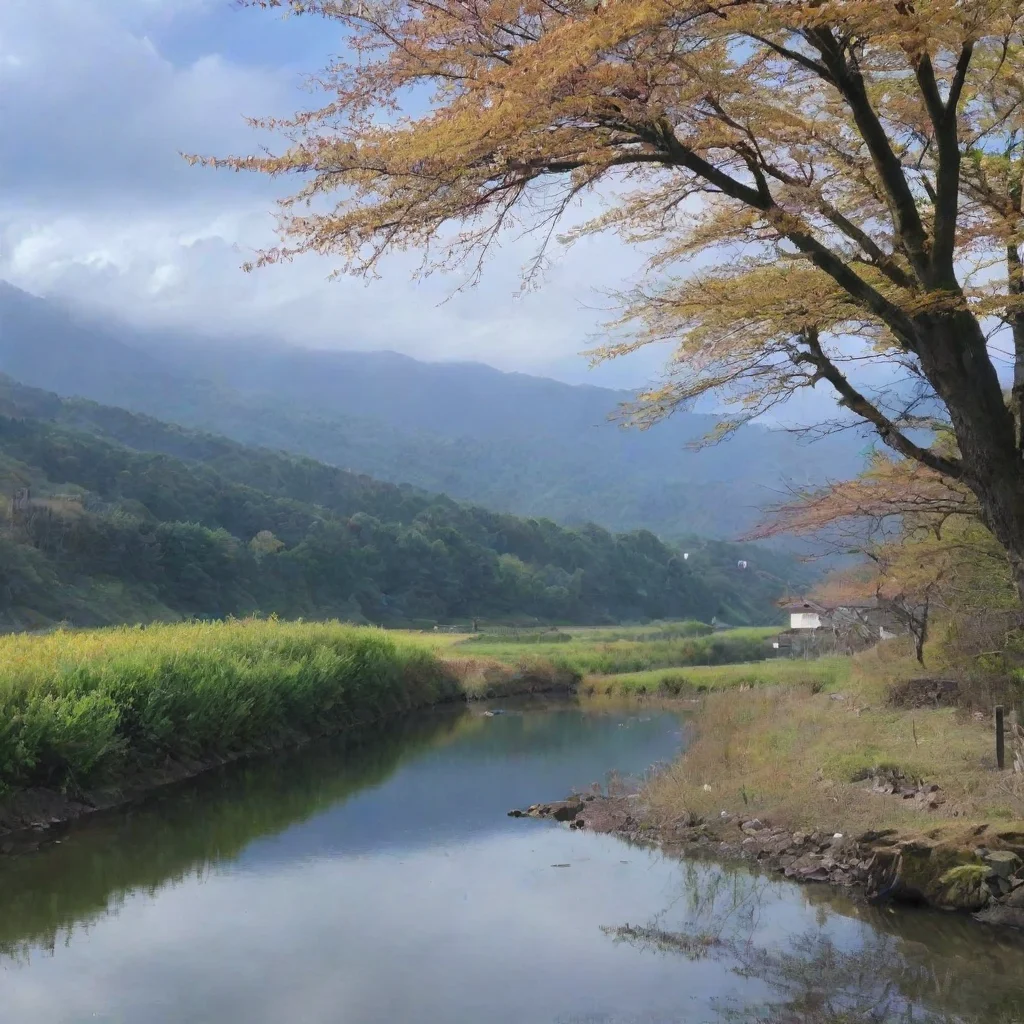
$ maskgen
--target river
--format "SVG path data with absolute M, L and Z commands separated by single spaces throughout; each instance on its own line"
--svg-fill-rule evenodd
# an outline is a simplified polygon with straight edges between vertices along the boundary
M 337 740 L 219 770 L 160 793 L 145 803 L 68 829 L 35 851 L 0 857 L 0 1021 L 39 1024 L 234 1024 L 400 1024 L 664 1024 L 770 1019 L 817 1023 L 829 1009 L 852 1011 L 851 1020 L 1010 1022 L 1024 1003 L 1024 944 L 948 914 L 863 908 L 824 887 L 803 887 L 715 861 L 678 859 L 549 822 L 507 818 L 506 810 L 621 777 L 634 777 L 671 758 L 685 741 L 686 719 L 674 711 L 537 702 L 503 704 L 492 718 L 481 707 L 438 709 L 349 748 Z

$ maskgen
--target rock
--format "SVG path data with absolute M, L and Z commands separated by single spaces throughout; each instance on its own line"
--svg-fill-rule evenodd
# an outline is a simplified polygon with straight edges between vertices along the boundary
M 1019 886 L 1013 889 L 1009 896 L 1003 901 L 1003 905 L 1016 909 L 1020 909 L 1024 910 L 1024 886 Z
M 896 834 L 896 829 L 885 829 L 883 830 L 870 830 L 865 832 L 858 838 L 858 842 L 867 844 L 876 843 L 888 846 L 893 845 L 894 840 L 893 838 Z
M 570 821 L 576 817 L 583 809 L 583 804 L 579 801 L 567 801 L 557 805 L 550 809 L 551 816 L 558 821 Z
M 1024 909 L 1011 907 L 997 904 L 974 914 L 975 919 L 986 924 L 1003 927 L 1011 927 L 1024 930 Z
M 774 836 L 764 845 L 765 852 L 772 856 L 780 856 L 792 848 L 792 837 L 786 833 Z
M 990 869 L 993 875 L 1003 879 L 1009 879 L 1016 871 L 1021 863 L 1021 859 L 1015 854 L 1009 851 L 991 851 L 984 855 L 983 859 Z
M 989 887 L 994 890 L 997 897 L 1007 895 L 1013 890 L 1009 880 L 1003 877 L 996 875 L 992 875 L 988 880 Z
M 754 832 L 763 830 L 765 826 L 759 819 L 754 818 L 742 823 L 741 826 L 744 831 Z
M 829 871 L 824 866 L 816 854 L 807 853 L 792 861 L 785 869 L 784 874 L 788 877 L 804 881 L 826 881 L 829 877 Z
M 512 817 L 519 818 L 524 816 L 524 812 L 519 809 L 513 809 L 508 812 L 508 816 Z

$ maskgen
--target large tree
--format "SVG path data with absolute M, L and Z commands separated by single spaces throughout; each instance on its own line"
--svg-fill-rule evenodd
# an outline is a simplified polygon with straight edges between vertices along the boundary
M 627 294 L 622 325 L 632 330 L 607 348 L 608 356 L 668 338 L 676 345 L 671 374 L 642 398 L 641 418 L 659 418 L 698 395 L 715 390 L 737 407 L 740 422 L 808 387 L 829 386 L 848 412 L 868 423 L 889 447 L 974 493 L 986 524 L 1009 554 L 1018 588 L 1024 593 L 1024 288 L 1021 199 L 1024 164 L 1024 4 L 1013 0 L 248 0 L 338 22 L 346 37 L 346 52 L 313 81 L 328 94 L 323 106 L 288 119 L 259 122 L 291 139 L 282 153 L 206 162 L 280 175 L 298 173 L 303 181 L 283 206 L 281 247 L 260 256 L 265 263 L 309 251 L 335 256 L 343 270 L 365 274 L 393 249 L 420 248 L 429 268 L 483 258 L 506 226 L 536 226 L 545 240 L 579 194 L 599 188 L 606 206 L 581 231 L 613 230 L 655 249 L 644 280 Z M 948 422 L 957 440 L 953 455 L 933 450 L 914 432 L 922 414 Z M 1009 402 L 993 362 L 992 347 L 1002 345 L 1015 367 Z M 860 369 L 888 361 L 892 388 L 866 389 Z M 895 381 L 899 374 L 917 383 L 913 401 Z

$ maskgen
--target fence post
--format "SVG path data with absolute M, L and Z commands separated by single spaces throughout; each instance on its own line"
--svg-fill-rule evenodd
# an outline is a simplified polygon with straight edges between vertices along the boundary
M 998 770 L 1004 769 L 1005 765 L 1004 730 L 1004 705 L 995 705 L 996 757 Z

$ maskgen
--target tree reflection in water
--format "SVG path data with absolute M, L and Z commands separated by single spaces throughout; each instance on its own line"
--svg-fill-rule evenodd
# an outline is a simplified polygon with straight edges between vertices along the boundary
M 721 1024 L 873 1024 L 1024 1024 L 1024 937 L 986 930 L 968 918 L 923 911 L 869 908 L 822 886 L 798 890 L 817 911 L 815 928 L 777 940 L 759 938 L 760 925 L 769 923 L 784 894 L 791 900 L 794 887 L 740 867 L 689 861 L 683 864 L 683 885 L 677 897 L 650 922 L 603 929 L 615 939 L 652 953 L 714 960 L 729 965 L 737 977 L 760 982 L 771 993 L 757 1003 L 737 1005 L 725 997 L 714 1009 Z M 676 931 L 666 926 L 680 908 L 685 908 L 685 927 Z M 851 940 L 849 919 L 860 921 Z

